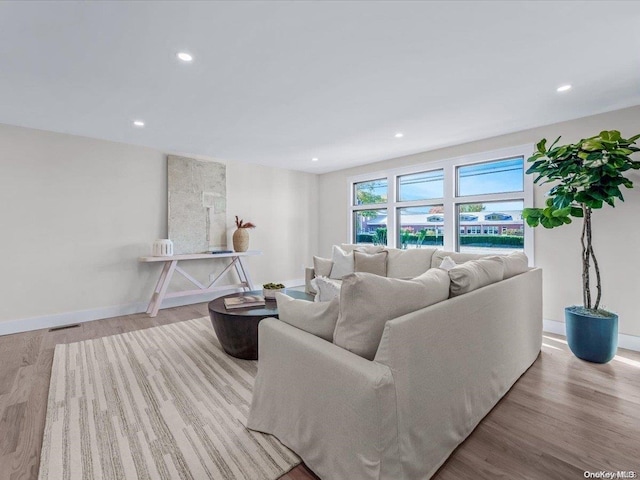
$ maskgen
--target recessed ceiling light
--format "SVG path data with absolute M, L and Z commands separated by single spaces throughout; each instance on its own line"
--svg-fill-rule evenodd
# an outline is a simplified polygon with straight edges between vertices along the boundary
M 557 92 L 564 92 L 570 90 L 572 87 L 572 85 L 568 84 L 566 85 L 564 85 L 557 88 Z
M 184 52 L 179 52 L 176 57 L 184 62 L 190 62 L 193 60 L 193 56 L 191 54 Z
M 313 162 L 317 162 L 319 159 L 315 157 L 310 160 Z
M 135 120 L 134 122 L 133 120 L 133 125 L 137 127 L 144 127 L 145 125 L 144 121 L 140 120 Z
M 395 134 L 395 138 L 401 138 L 405 135 L 404 134 L 399 132 Z

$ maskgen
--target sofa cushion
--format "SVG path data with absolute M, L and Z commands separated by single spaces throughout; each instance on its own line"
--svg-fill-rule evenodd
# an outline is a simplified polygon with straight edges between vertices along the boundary
M 333 266 L 333 261 L 330 259 L 314 256 L 313 258 L 314 272 L 316 276 L 320 276 L 329 277 Z
M 283 293 L 276 293 L 276 299 L 280 320 L 293 326 L 331 342 L 335 328 L 339 313 L 339 300 L 336 296 L 331 302 L 316 303 L 305 300 L 295 299 Z
M 446 256 L 442 261 L 438 267 L 439 268 L 448 271 L 457 266 L 456 262 L 449 256 Z
M 504 280 L 520 274 L 524 273 L 529 270 L 528 263 L 528 257 L 522 252 L 515 252 L 501 257 L 503 261 L 504 265 Z
M 454 267 L 447 272 L 451 280 L 450 289 L 451 298 L 453 297 L 464 294 L 499 281 L 503 280 L 504 270 L 504 264 L 501 258 L 496 256 L 489 257 L 468 261 Z
M 380 252 L 386 248 L 382 245 L 362 244 L 341 244 L 340 246 L 344 251 L 349 252 L 357 250 L 363 252 L 372 254 Z
M 335 279 L 342 279 L 344 276 L 354 272 L 354 260 L 353 251 L 347 252 L 335 244 L 332 249 L 332 259 L 333 265 L 329 277 Z
M 332 300 L 335 298 L 339 298 L 342 280 L 331 279 L 327 277 L 317 277 L 312 280 L 311 284 L 317 293 L 314 299 L 315 302 L 327 302 Z
M 422 274 L 431 268 L 432 258 L 436 249 L 432 248 L 423 248 L 409 249 L 405 250 L 389 248 L 387 260 L 387 276 L 391 278 L 414 278 Z
M 431 268 L 439 268 L 443 260 L 448 256 L 457 264 L 461 264 L 471 260 L 475 260 L 489 256 L 496 255 L 494 254 L 484 254 L 464 253 L 454 252 L 442 250 L 436 250 L 432 257 L 431 264 Z
M 362 272 L 376 274 L 374 275 L 386 276 L 387 272 L 387 261 L 388 251 L 382 251 L 378 253 L 374 253 L 370 254 L 356 250 L 354 250 L 354 260 L 355 272 Z
M 372 361 L 376 353 L 386 322 L 390 320 L 447 299 L 449 295 L 449 275 L 444 270 L 432 269 L 411 280 L 393 279 L 367 273 L 356 273 L 346 276 L 343 280 L 340 296 L 340 312 L 334 335 L 334 344 Z

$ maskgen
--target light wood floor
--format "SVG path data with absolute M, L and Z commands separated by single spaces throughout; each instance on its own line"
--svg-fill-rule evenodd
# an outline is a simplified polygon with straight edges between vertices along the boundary
M 640 353 L 620 350 L 617 358 L 607 365 L 588 364 L 573 357 L 561 337 L 545 334 L 541 356 L 434 476 L 437 480 L 462 479 L 582 479 L 585 470 L 600 471 L 634 470 L 640 474 Z M 143 314 L 133 315 L 85 323 L 76 328 L 54 332 L 43 330 L 0 337 L 0 479 L 36 479 L 45 418 L 48 389 L 54 346 L 59 343 L 68 343 L 186 320 L 207 315 L 206 303 L 161 311 L 154 320 Z M 283 480 L 302 480 L 317 479 L 303 464 L 284 476 Z

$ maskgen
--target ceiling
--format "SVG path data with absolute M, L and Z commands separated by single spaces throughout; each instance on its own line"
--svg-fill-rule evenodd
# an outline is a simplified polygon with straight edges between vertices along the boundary
M 180 152 L 320 173 L 640 104 L 640 2 L 589 1 L 549 2 L 374 2 L 44 2 L 0 2 L 0 123 L 4 123 L 152 147 L 169 152 Z M 191 52 L 195 60 L 188 65 L 175 58 L 178 51 Z M 555 88 L 568 83 L 574 86 L 569 92 L 558 94 Z M 144 129 L 132 126 L 135 119 L 145 120 Z

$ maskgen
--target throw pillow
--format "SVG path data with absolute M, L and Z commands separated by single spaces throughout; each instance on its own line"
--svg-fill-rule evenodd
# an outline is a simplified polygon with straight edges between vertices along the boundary
M 386 264 L 388 252 L 384 251 L 371 254 L 355 250 L 354 253 L 354 262 L 355 272 L 362 272 L 376 274 L 374 275 L 386 276 L 387 268 Z
M 336 245 L 333 245 L 332 256 L 333 266 L 330 274 L 330 278 L 337 279 L 342 279 L 344 276 L 354 272 L 354 258 L 353 251 L 349 252 L 345 252 L 343 249 Z
M 436 249 L 430 248 L 420 248 L 403 250 L 388 248 L 387 269 L 387 276 L 391 278 L 414 278 L 426 272 L 432 266 L 432 258 Z
M 276 293 L 276 299 L 280 320 L 302 330 L 331 342 L 333 341 L 333 335 L 339 312 L 339 299 L 336 298 L 330 302 L 315 303 L 305 300 L 295 299 L 283 293 Z
M 447 299 L 449 295 L 449 287 L 450 281 L 447 272 L 439 269 L 432 269 L 413 279 L 406 280 L 383 277 L 367 273 L 356 273 L 344 277 L 340 297 L 340 312 L 334 335 L 335 344 L 369 360 L 374 358 L 387 321 Z
M 330 259 L 314 256 L 313 257 L 314 272 L 316 276 L 322 276 L 326 277 L 330 276 L 331 270 L 333 266 L 333 261 Z
M 445 257 L 449 256 L 458 265 L 471 260 L 476 260 L 481 258 L 485 258 L 492 255 L 481 254 L 453 252 L 441 250 L 437 250 L 433 255 L 431 263 L 431 268 L 436 268 L 440 266 Z
M 451 297 L 458 296 L 502 280 L 504 273 L 504 264 L 501 258 L 497 256 L 493 256 L 474 260 L 468 261 L 452 268 L 448 272 L 451 281 L 450 288 Z
M 504 279 L 507 279 L 525 272 L 529 270 L 528 263 L 528 259 L 526 255 L 522 252 L 514 252 L 512 253 L 501 257 L 504 263 Z
M 340 295 L 341 284 L 340 281 L 335 280 L 325 277 L 316 277 L 312 284 L 317 293 L 314 300 L 316 302 L 327 302 L 339 297 Z
M 448 271 L 457 266 L 456 262 L 449 256 L 446 256 L 442 261 L 442 262 L 439 267 L 441 269 Z

